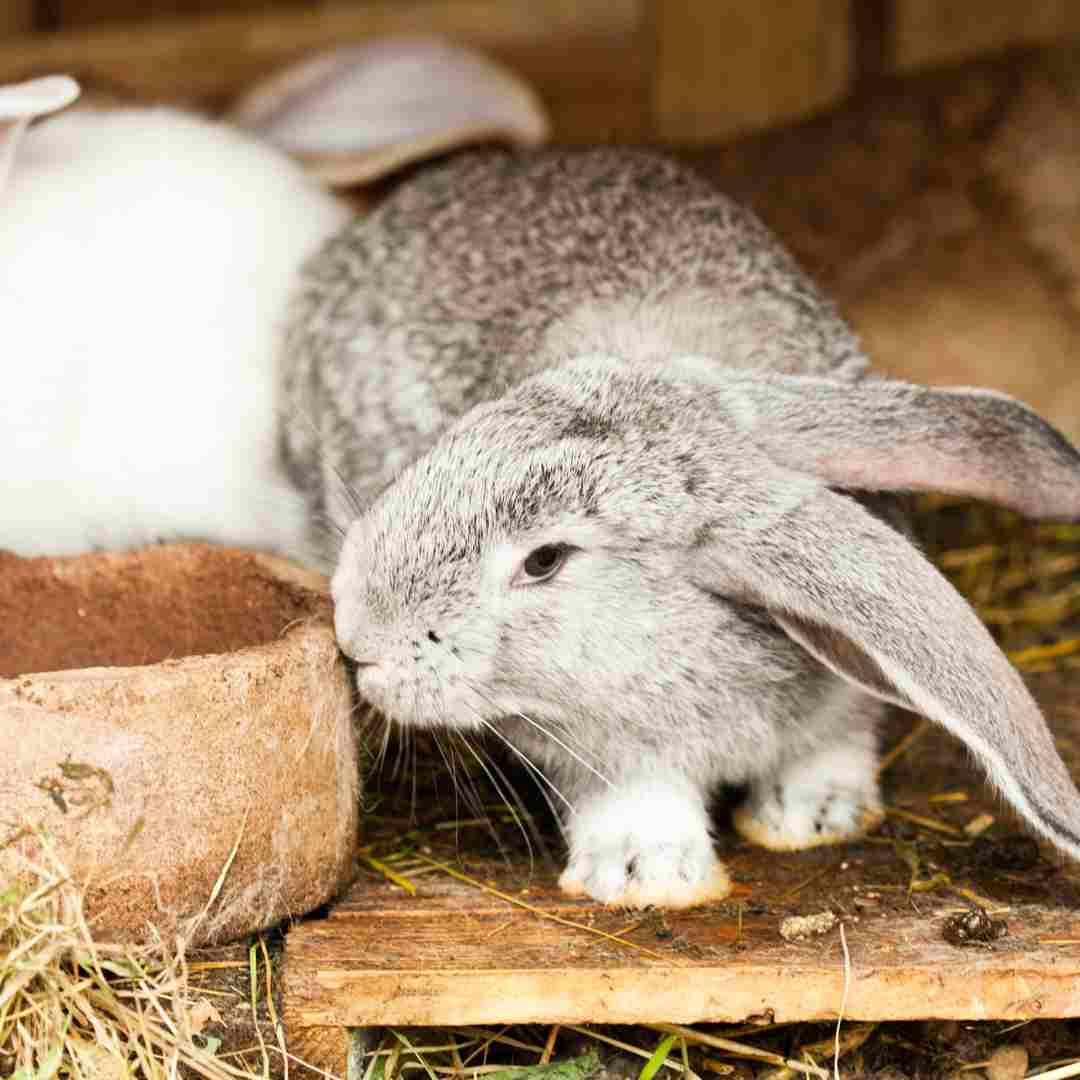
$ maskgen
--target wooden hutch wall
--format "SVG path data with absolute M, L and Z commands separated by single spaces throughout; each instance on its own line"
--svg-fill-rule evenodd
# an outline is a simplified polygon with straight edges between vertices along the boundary
M 752 131 L 818 111 L 841 100 L 862 83 L 882 75 L 953 63 L 1003 49 L 1080 37 L 1080 2 L 1068 0 L 369 0 L 0 0 L 0 82 L 59 69 L 144 98 L 214 105 L 228 99 L 253 78 L 306 51 L 348 38 L 427 29 L 447 33 L 492 51 L 536 85 L 552 110 L 557 138 L 567 142 L 618 139 L 698 143 Z

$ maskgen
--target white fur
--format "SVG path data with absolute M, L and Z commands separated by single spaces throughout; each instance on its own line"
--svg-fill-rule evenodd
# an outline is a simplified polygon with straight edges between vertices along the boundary
M 234 130 L 170 109 L 69 112 L 31 129 L 17 150 L 14 171 L 0 199 L 0 345 L 5 391 L 0 400 L 0 546 L 24 554 L 64 554 L 186 536 L 300 554 L 305 530 L 304 508 L 277 465 L 276 343 L 287 295 L 300 261 L 347 220 L 348 212 L 283 155 Z
M 755 782 L 749 799 L 735 814 L 735 824 L 743 834 L 755 842 L 776 850 L 797 850 L 849 840 L 860 835 L 881 819 L 881 801 L 877 778 L 877 748 L 870 732 L 862 743 L 850 735 L 851 741 L 829 747 L 816 754 L 796 759 L 774 775 Z
M 570 861 L 560 879 L 560 886 L 569 893 L 585 893 L 602 902 L 644 907 L 652 904 L 681 908 L 726 895 L 730 887 L 722 867 L 714 854 L 703 794 L 683 776 L 673 771 L 648 775 L 583 800 L 566 825 Z

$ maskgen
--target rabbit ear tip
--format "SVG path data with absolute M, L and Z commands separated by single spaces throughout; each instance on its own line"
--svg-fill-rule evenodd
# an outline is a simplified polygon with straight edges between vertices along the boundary
M 33 79 L 22 83 L 0 86 L 0 118 L 12 120 L 27 120 L 56 111 L 67 106 L 77 99 L 81 91 L 79 84 L 72 76 L 57 74 Z

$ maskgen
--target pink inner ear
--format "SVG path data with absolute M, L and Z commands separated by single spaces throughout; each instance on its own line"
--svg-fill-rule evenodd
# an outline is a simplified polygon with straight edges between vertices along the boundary
M 1016 505 L 1023 495 L 1007 475 L 995 472 L 993 466 L 974 455 L 964 459 L 942 452 L 932 446 L 898 445 L 891 453 L 861 447 L 846 453 L 823 453 L 817 457 L 817 472 L 835 487 L 875 491 L 931 491 L 951 494 L 970 495 L 1007 505 Z
M 289 67 L 256 86 L 232 110 L 229 120 L 262 136 L 298 158 L 329 183 L 342 185 L 375 179 L 409 163 L 467 143 L 490 139 L 530 145 L 545 139 L 548 122 L 536 96 L 520 79 L 482 54 L 433 36 L 376 39 L 362 44 L 340 46 Z
M 745 375 L 729 380 L 752 404 L 756 418 L 753 438 L 774 461 L 799 472 L 811 472 L 831 487 L 873 491 L 939 491 L 995 501 L 1034 518 L 1080 519 L 1080 454 L 1065 437 L 1020 402 L 1001 394 L 962 388 L 938 390 L 875 379 L 852 383 L 807 376 Z

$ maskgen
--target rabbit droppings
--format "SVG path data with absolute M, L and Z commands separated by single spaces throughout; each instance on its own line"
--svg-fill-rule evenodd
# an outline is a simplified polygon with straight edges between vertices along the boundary
M 339 644 L 356 662 L 359 693 L 399 723 L 492 733 L 543 773 L 561 806 L 570 855 L 561 886 L 611 904 L 683 906 L 726 895 L 730 882 L 711 845 L 707 797 L 721 781 L 750 787 L 734 821 L 743 835 L 778 851 L 845 841 L 881 820 L 875 727 L 885 701 L 899 703 L 939 722 L 969 745 L 1004 796 L 1057 847 L 1080 857 L 1080 800 L 1033 699 L 969 607 L 900 532 L 861 505 L 862 493 L 938 489 L 998 500 L 1034 516 L 1080 518 L 1080 454 L 1022 404 L 988 390 L 933 390 L 872 378 L 854 335 L 762 224 L 678 163 L 646 152 L 607 150 L 468 155 L 416 175 L 370 217 L 346 227 L 305 267 L 287 332 L 283 445 L 288 469 L 317 517 L 339 525 L 345 540 L 329 544 Z

